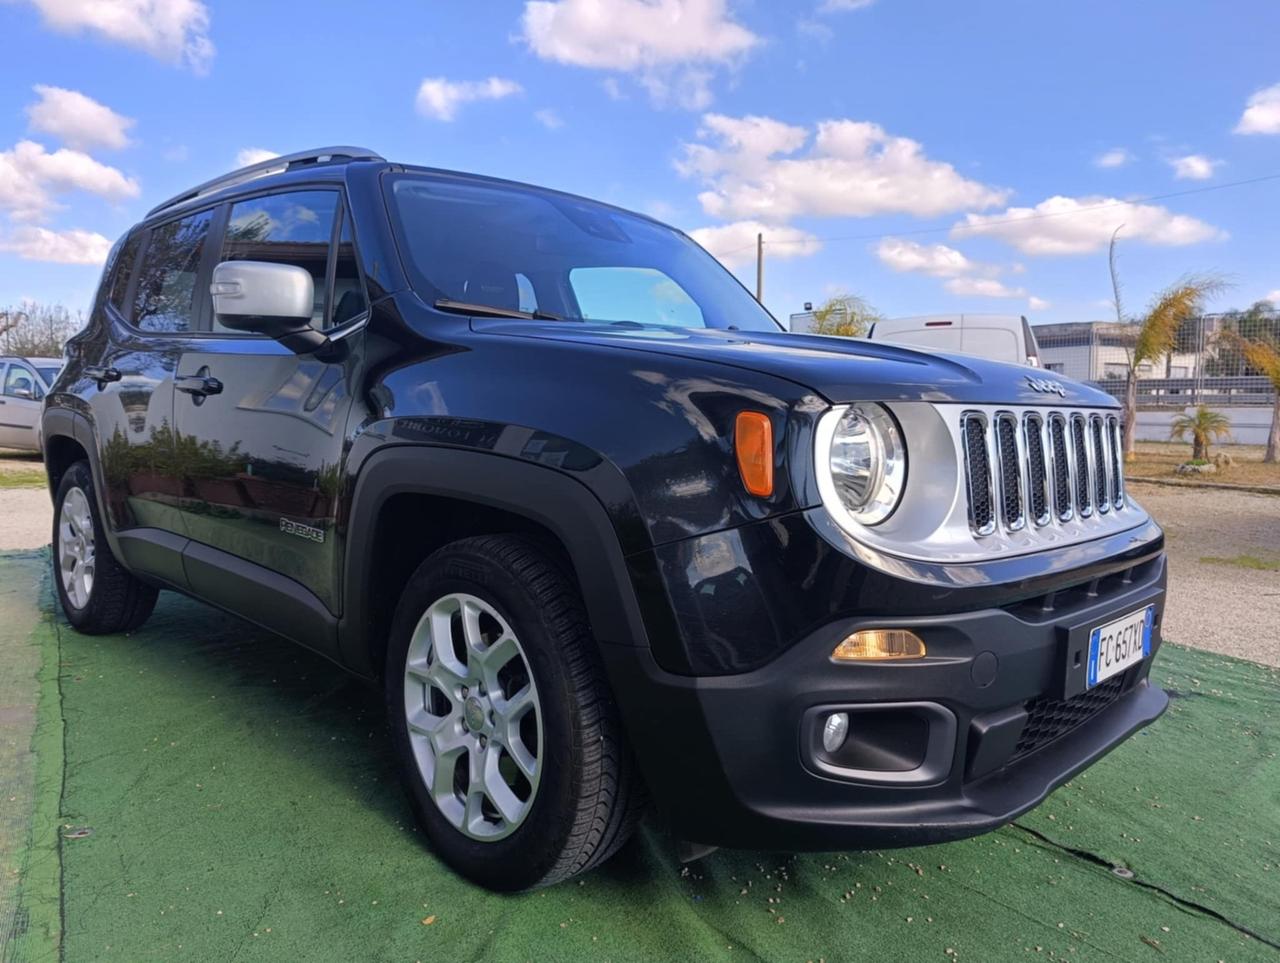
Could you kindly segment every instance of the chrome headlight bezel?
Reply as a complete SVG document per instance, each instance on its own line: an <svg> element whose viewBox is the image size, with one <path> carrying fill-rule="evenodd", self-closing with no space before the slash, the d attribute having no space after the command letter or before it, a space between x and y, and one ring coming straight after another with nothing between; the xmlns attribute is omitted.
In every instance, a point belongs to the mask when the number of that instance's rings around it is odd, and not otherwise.
<svg viewBox="0 0 1280 963"><path fill-rule="evenodd" d="M819 492L825 505L841 527L851 532L880 525L891 517L900 505L906 488L908 468L908 452L904 433L893 413L883 405L872 403L857 403L834 407L823 415L818 424L815 441L815 464ZM855 486L842 484L834 464L837 445L865 445L868 478L862 495Z"/></svg>

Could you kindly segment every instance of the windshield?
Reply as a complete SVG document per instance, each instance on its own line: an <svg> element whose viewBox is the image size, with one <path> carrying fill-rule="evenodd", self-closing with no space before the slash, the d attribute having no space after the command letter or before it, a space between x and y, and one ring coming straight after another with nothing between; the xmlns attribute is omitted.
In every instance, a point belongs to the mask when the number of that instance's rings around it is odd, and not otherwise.
<svg viewBox="0 0 1280 963"><path fill-rule="evenodd" d="M774 331L781 327L716 260L681 233L642 217L590 201L528 187L478 182L450 176L405 174L389 179L388 196L397 240L418 292L430 303L443 300L528 312L540 312L571 320Z"/></svg>

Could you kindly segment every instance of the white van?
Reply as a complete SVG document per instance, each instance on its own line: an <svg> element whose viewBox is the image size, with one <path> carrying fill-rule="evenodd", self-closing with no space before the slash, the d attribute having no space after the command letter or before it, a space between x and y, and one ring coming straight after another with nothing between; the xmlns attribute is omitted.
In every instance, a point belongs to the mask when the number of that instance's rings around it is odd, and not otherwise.
<svg viewBox="0 0 1280 963"><path fill-rule="evenodd" d="M1035 336L1025 317L1012 315L951 314L889 319L876 322L867 334L868 339L902 344L937 352L974 354L990 359L1039 367L1039 351Z"/></svg>

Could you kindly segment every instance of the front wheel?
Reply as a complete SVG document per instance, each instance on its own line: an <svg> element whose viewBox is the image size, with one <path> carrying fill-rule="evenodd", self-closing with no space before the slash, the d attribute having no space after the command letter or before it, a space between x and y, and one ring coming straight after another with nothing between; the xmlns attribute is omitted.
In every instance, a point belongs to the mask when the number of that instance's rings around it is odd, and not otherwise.
<svg viewBox="0 0 1280 963"><path fill-rule="evenodd" d="M138 628L149 617L157 598L157 589L142 582L125 570L115 558L106 540L95 497L92 473L86 460L72 465L63 476L56 492L53 531L54 579L59 600L69 622L79 631L89 634L109 634Z"/></svg>
<svg viewBox="0 0 1280 963"><path fill-rule="evenodd" d="M386 696L395 747L411 804L435 851L457 872L490 889L512 891L556 883L604 861L626 841L642 814L642 795L575 585L547 554L529 540L512 536L484 536L455 542L429 557L409 580L395 613L386 669Z"/></svg>

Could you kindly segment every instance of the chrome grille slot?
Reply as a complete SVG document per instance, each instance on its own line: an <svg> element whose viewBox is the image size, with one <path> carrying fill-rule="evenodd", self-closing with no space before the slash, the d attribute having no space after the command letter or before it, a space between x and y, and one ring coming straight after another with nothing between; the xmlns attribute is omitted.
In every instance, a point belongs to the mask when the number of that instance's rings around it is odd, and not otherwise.
<svg viewBox="0 0 1280 963"><path fill-rule="evenodd" d="M970 526L975 535L984 536L995 532L994 503L990 457L987 442L987 420L981 413L965 412L961 419L961 432L964 448L965 476L968 498Z"/></svg>
<svg viewBox="0 0 1280 963"><path fill-rule="evenodd" d="M1055 516L1059 522L1066 522L1074 517L1073 499L1071 483L1071 461L1069 452L1065 417L1060 413L1052 413L1049 419L1051 452L1053 468L1053 495Z"/></svg>
<svg viewBox="0 0 1280 963"><path fill-rule="evenodd" d="M1022 461L1018 446L1016 416L1008 412L1000 412L995 419L996 448L999 465L999 481L1001 520L1005 529L1009 531L1017 531L1025 526L1022 493Z"/></svg>
<svg viewBox="0 0 1280 963"><path fill-rule="evenodd" d="M1048 490L1049 482L1042 418L1039 414L1030 413L1024 419L1023 428L1024 446L1026 453L1027 475L1027 507L1033 523L1038 527L1044 526L1050 521L1049 494Z"/></svg>
<svg viewBox="0 0 1280 963"><path fill-rule="evenodd" d="M1090 417L1089 421L1093 458L1093 472L1095 503L1099 512L1106 514L1110 509L1111 502L1110 487L1110 478L1112 467L1104 432L1104 423L1100 416L1095 415Z"/></svg>
<svg viewBox="0 0 1280 963"><path fill-rule="evenodd" d="M1092 464L1087 439L1085 417L1080 414L1074 414L1071 419L1073 478L1075 493L1075 507L1081 518L1088 518L1093 512Z"/></svg>
<svg viewBox="0 0 1280 963"><path fill-rule="evenodd" d="M1111 486L1111 495L1113 506L1117 511L1124 507L1124 490L1122 464L1122 442L1119 419L1110 415L1107 419L1107 425L1110 444Z"/></svg>

